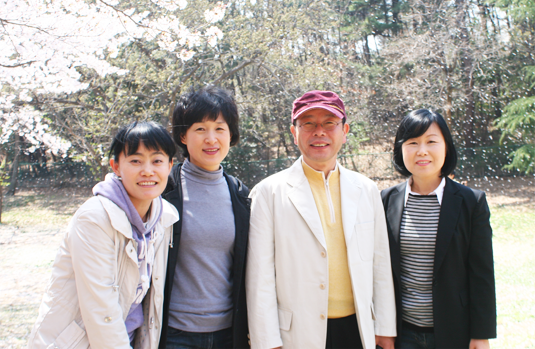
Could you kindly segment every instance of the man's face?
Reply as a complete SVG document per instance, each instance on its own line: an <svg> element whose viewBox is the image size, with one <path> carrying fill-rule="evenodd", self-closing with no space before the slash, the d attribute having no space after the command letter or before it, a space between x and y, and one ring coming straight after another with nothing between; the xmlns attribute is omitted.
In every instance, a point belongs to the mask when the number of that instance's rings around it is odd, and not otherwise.
<svg viewBox="0 0 535 349"><path fill-rule="evenodd" d="M296 120L296 125L291 125L291 131L294 137L294 142L299 148L306 163L314 169L318 171L328 172L334 169L338 152L341 148L342 144L346 142L346 136L349 130L349 124L342 124L342 120L326 110L317 108L306 111ZM333 123L337 124L333 130L327 131L320 124ZM318 126L312 131L306 131L303 126L308 123L316 124Z"/></svg>

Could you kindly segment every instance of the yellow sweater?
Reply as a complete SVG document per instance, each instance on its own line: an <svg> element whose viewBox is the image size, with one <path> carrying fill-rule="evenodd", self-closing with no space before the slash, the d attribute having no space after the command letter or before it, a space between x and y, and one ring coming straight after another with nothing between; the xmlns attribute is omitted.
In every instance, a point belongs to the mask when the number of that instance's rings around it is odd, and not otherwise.
<svg viewBox="0 0 535 349"><path fill-rule="evenodd" d="M303 168L311 189L321 221L324 234L326 240L329 271L328 304L328 318L339 318L355 314L355 309L351 282L348 265L347 252L342 221L340 186L340 174L338 165L335 170L331 171L327 179L325 179L324 173L314 170L303 161Z"/></svg>

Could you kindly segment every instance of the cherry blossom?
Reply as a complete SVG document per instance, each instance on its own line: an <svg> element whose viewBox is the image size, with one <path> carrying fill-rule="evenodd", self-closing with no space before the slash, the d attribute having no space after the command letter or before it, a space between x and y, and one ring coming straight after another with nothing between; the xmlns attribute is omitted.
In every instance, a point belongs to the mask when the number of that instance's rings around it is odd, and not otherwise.
<svg viewBox="0 0 535 349"><path fill-rule="evenodd" d="M184 49L177 55L181 60L186 61L190 60L194 55L195 53L196 52Z"/></svg>
<svg viewBox="0 0 535 349"><path fill-rule="evenodd" d="M91 3L77 0L0 0L0 87L2 91L0 98L0 110L1 126L0 145L5 143L12 133L16 132L35 147L45 145L55 152L65 154L71 143L53 135L38 112L29 107L20 107L32 101L36 95L43 93L72 93L88 87L87 83L81 82L77 67L83 66L93 70L102 77L111 74L128 74L126 70L113 66L108 59L116 57L122 45L136 39L155 40L161 49L173 53L183 61L191 60L198 47L205 41L213 48L224 35L215 25L202 33L202 28L188 28L181 24L175 13L188 7L188 0L146 0L148 4L154 4L166 10L159 12L139 11L135 8L124 10L118 8L120 0L97 0ZM224 16L226 5L218 3L214 9L205 11L205 19L210 24L220 21Z"/></svg>
<svg viewBox="0 0 535 349"><path fill-rule="evenodd" d="M222 3L220 1L215 8L211 10L206 10L204 13L206 21L210 23L215 23L223 19L225 14L225 9L228 6Z"/></svg>
<svg viewBox="0 0 535 349"><path fill-rule="evenodd" d="M205 36L208 37L208 43L213 47L217 44L218 40L222 39L223 35L223 33L219 28L215 26L212 26L205 32Z"/></svg>
<svg viewBox="0 0 535 349"><path fill-rule="evenodd" d="M46 147L55 155L59 155L66 157L71 144L70 142L48 132L49 125L45 123L39 112L29 107L23 107L14 112L7 112L9 113L0 112L0 119L2 122L2 127L0 133L0 144L4 144L8 142L11 134L15 133L24 138L31 145L25 152L32 153L42 146Z"/></svg>

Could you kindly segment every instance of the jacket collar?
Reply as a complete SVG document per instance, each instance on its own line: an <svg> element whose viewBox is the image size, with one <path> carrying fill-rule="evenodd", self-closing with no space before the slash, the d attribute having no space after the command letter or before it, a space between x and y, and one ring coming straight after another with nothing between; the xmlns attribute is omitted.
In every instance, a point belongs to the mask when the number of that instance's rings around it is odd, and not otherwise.
<svg viewBox="0 0 535 349"><path fill-rule="evenodd" d="M288 192L288 197L307 224L309 228L321 245L325 248L327 248L320 217L316 207L313 195L302 166L302 157L299 157L289 169L287 183L293 188Z"/></svg>
<svg viewBox="0 0 535 349"><path fill-rule="evenodd" d="M360 198L362 191L362 183L354 172L347 169L340 165L340 175L341 197L342 218L344 233L347 246L351 240L352 235L355 230L355 225L360 217L361 218L372 219L372 217L362 217L358 214L362 205ZM365 203L369 205L370 203Z"/></svg>
<svg viewBox="0 0 535 349"><path fill-rule="evenodd" d="M441 207L437 235L434 266L434 270L435 276L443 261L456 228L463 200L462 196L455 194L459 191L459 187L455 182L448 178L447 177L444 189L443 200Z"/></svg>
<svg viewBox="0 0 535 349"><path fill-rule="evenodd" d="M321 245L326 248L326 242L320 218L310 186L304 172L301 161L303 160L301 156L289 169L287 182L292 188L288 194L290 200L307 224L309 228ZM347 244L351 239L358 216L355 212L358 212L362 185L353 172L338 164L340 171L340 176L341 196L342 220L344 233Z"/></svg>
<svg viewBox="0 0 535 349"><path fill-rule="evenodd" d="M132 227L124 211L121 209L114 203L110 200L100 195L98 197L109 217L112 227L127 238L132 240ZM178 221L179 217L177 211L166 201L162 199L162 215L160 221L164 229L170 226L175 222ZM158 199L156 197L153 201Z"/></svg>
<svg viewBox="0 0 535 349"><path fill-rule="evenodd" d="M404 207L404 201L406 194L406 182L403 182L395 186L392 193L389 198L388 205L386 212L386 217L389 225L391 229L392 237L397 244L399 244L399 240L400 226L402 215Z"/></svg>

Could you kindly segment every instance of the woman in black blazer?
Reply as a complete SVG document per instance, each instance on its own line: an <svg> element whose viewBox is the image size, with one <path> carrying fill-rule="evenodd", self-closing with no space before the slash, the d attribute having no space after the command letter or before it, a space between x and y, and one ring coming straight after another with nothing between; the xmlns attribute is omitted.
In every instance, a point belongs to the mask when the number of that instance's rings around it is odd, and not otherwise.
<svg viewBox="0 0 535 349"><path fill-rule="evenodd" d="M394 147L394 163L396 170L410 179L405 182L381 191L387 221L396 298L398 329L396 348L489 348L489 338L496 338L496 307L490 215L484 192L472 189L457 183L448 178L456 166L457 157L450 132L445 121L441 115L425 109L420 109L412 112L403 119L397 131Z"/></svg>

